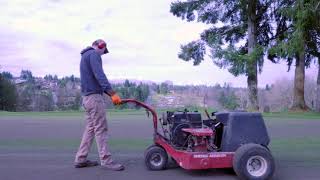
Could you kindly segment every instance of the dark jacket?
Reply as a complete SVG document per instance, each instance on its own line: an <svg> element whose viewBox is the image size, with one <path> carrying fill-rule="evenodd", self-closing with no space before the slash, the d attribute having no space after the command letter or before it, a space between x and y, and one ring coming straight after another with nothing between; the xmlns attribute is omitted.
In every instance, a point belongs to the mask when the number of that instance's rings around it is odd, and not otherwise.
<svg viewBox="0 0 320 180"><path fill-rule="evenodd" d="M105 74L104 73L102 66L102 60L100 55L96 52L94 48L90 47L88 47L81 51L80 73L81 83L81 89L82 95L86 96L92 94L101 94L106 93L110 95L114 93L110 84Z"/></svg>

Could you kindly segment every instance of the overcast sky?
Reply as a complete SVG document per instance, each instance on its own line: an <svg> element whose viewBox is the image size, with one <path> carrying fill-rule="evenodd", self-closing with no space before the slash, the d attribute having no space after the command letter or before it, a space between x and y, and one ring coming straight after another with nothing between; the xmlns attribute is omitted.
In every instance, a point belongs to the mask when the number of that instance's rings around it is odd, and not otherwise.
<svg viewBox="0 0 320 180"><path fill-rule="evenodd" d="M191 62L185 62L177 57L181 45L199 38L199 34L208 26L203 24L186 22L174 16L169 12L171 0L97 0L91 1L79 0L0 0L0 71L9 71L17 77L22 69L32 70L34 76L43 76L47 74L56 74L60 77L73 74L79 77L79 69L80 51L98 38L106 39L110 53L103 57L103 67L109 79L127 79L150 80L157 82L169 80L176 84L199 84L212 85L227 82L235 86L246 86L246 76L234 77L225 69L220 69L214 65L208 56L199 66L193 66ZM290 72L286 72L287 68L285 63L275 65L265 61L263 72L259 77L259 86L262 87L284 77L289 79L293 79L294 67ZM313 64L311 69L306 70L307 75L315 79L317 72L316 65Z"/></svg>

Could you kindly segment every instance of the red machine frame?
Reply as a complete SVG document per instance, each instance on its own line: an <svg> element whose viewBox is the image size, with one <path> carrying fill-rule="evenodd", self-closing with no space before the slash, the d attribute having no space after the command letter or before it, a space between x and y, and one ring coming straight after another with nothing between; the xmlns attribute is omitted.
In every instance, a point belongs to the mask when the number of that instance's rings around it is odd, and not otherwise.
<svg viewBox="0 0 320 180"><path fill-rule="evenodd" d="M233 168L233 160L234 152L208 152L203 151L199 152L191 152L182 150L178 150L173 147L158 131L157 126L158 118L157 114L154 109L147 105L139 101L132 99L123 99L121 103L134 103L137 105L142 107L151 112L153 117L154 135L154 143L157 145L162 147L167 153L169 155L176 161L179 166L185 169L200 169L223 168ZM205 129L204 134L208 133ZM187 130L192 131L192 128Z"/></svg>

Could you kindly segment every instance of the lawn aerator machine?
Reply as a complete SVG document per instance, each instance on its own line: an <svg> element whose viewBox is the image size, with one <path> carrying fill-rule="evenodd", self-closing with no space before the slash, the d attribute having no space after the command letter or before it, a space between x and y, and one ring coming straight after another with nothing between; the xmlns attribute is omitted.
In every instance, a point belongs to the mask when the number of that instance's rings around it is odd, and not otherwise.
<svg viewBox="0 0 320 180"><path fill-rule="evenodd" d="M169 157L181 167L188 170L219 168L233 168L240 179L268 179L272 177L275 169L275 165L274 160L268 146L270 140L267 131L264 121L260 113L255 113L240 111L211 113L211 117L205 109L205 113L208 119L202 119L200 112L190 112L186 110L173 112L169 111L163 113L159 120L156 112L150 107L143 103L133 99L124 99L121 103L133 103L144 108L153 115L154 134L153 139L155 143L145 150L145 164L149 170L161 170L166 169ZM157 125L161 126L160 132Z"/></svg>

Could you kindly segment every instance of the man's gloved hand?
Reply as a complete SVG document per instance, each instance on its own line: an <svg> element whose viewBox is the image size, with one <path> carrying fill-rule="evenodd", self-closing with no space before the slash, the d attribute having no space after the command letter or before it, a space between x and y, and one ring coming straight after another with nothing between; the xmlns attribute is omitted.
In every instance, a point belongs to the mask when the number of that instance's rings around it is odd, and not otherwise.
<svg viewBox="0 0 320 180"><path fill-rule="evenodd" d="M121 100L122 101L120 97L115 93L111 96L111 99L114 105L117 105L121 104Z"/></svg>

